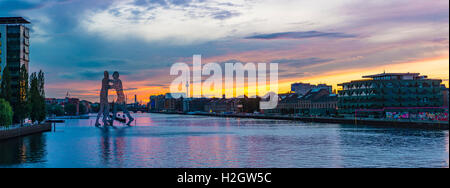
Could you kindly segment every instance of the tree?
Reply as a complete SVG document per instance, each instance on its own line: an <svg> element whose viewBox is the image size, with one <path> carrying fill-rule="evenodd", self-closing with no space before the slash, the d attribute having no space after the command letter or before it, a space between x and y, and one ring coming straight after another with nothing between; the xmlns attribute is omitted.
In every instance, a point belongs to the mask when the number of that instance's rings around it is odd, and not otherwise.
<svg viewBox="0 0 450 188"><path fill-rule="evenodd" d="M19 83L18 87L17 100L15 105L13 105L13 108L15 112L14 115L14 121L19 123L23 125L23 122L25 118L29 117L30 107L28 99L29 88L28 81L28 72L24 64L23 64L20 69L19 78L18 83Z"/></svg>
<svg viewBox="0 0 450 188"><path fill-rule="evenodd" d="M11 79L8 66L6 66L3 73L2 81L0 87L0 98L2 98L6 101L10 103L11 103L12 94L11 91Z"/></svg>
<svg viewBox="0 0 450 188"><path fill-rule="evenodd" d="M47 114L52 115L59 116L63 116L65 112L64 111L63 107L61 105L55 104L48 104L50 105L46 105Z"/></svg>
<svg viewBox="0 0 450 188"><path fill-rule="evenodd" d="M11 107L8 101L5 100L0 98L0 126L8 126L12 124L13 114L13 112Z"/></svg>
<svg viewBox="0 0 450 188"><path fill-rule="evenodd" d="M37 122L35 121L41 122L46 119L46 114L47 114L45 101L44 82L44 76L42 71L38 72L40 73L35 73L37 72L31 74L29 80L30 86L29 84L28 102L30 110L29 116L32 121L33 122Z"/></svg>
<svg viewBox="0 0 450 188"><path fill-rule="evenodd" d="M87 108L85 104L84 103L80 103L79 106L79 110L80 114L86 114Z"/></svg>
<svg viewBox="0 0 450 188"><path fill-rule="evenodd" d="M39 101L39 114L37 118L37 120L41 122L41 121L45 120L45 119L47 115L45 100L45 78L44 74L41 69L38 74L37 81L38 79L38 83Z"/></svg>
<svg viewBox="0 0 450 188"><path fill-rule="evenodd" d="M66 114L69 115L76 115L76 106L73 104L69 104L71 103L67 104L66 104L64 108Z"/></svg>
<svg viewBox="0 0 450 188"><path fill-rule="evenodd" d="M38 79L35 72L30 75L30 83L29 94L28 99L31 110L30 113L30 118L32 121L33 122L38 121L41 111L42 110L40 104L41 102L38 83Z"/></svg>
<svg viewBox="0 0 450 188"><path fill-rule="evenodd" d="M100 108L99 103L95 103L91 105L91 113L98 113Z"/></svg>

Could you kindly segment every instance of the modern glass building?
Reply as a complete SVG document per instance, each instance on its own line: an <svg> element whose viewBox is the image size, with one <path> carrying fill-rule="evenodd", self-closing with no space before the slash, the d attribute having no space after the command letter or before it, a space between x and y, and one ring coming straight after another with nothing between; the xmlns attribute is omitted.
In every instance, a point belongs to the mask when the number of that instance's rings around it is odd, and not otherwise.
<svg viewBox="0 0 450 188"><path fill-rule="evenodd" d="M11 86L14 94L17 92L20 67L24 64L28 71L29 60L29 48L30 44L29 39L29 29L27 26L30 22L21 17L0 17L0 81L6 66L9 68L11 79Z"/></svg>
<svg viewBox="0 0 450 188"><path fill-rule="evenodd" d="M384 117L388 114L403 114L404 117L408 117L413 114L416 115L420 113L437 113L445 111L443 107L443 95L441 87L442 80L436 79L428 79L427 76L422 76L418 73L384 73L380 74L364 76L365 79L339 84L343 89L339 91L338 108L339 114L357 114L361 116L365 116Z"/></svg>

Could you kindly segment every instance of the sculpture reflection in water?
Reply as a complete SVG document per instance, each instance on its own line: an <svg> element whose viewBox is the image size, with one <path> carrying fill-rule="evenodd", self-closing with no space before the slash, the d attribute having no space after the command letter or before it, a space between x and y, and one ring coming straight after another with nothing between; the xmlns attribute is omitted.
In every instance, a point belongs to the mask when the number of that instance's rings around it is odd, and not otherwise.
<svg viewBox="0 0 450 188"><path fill-rule="evenodd" d="M113 73L113 80L109 79L109 74L106 70L104 73L104 77L102 81L102 85L100 95L100 108L97 117L95 125L100 126L99 120L101 116L103 116L102 120L104 126L113 126L115 120L118 120L117 115L117 110L122 110L128 119L127 125L129 125L135 120L130 114L127 108L122 82L119 77L121 77L117 71ZM117 99L114 104L113 111L112 115L110 115L110 111L111 107L108 101L108 93L109 89L115 89L117 95ZM121 119L125 121L125 119Z"/></svg>

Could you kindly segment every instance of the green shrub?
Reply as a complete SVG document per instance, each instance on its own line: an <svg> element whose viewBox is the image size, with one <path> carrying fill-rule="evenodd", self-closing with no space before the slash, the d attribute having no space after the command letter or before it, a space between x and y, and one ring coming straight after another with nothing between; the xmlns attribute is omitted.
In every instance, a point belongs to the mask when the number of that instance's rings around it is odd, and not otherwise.
<svg viewBox="0 0 450 188"><path fill-rule="evenodd" d="M55 115L56 116L63 116L65 112L64 111L63 107L57 104L48 104L50 105L46 105L46 109L47 113L45 113L51 116Z"/></svg>
<svg viewBox="0 0 450 188"><path fill-rule="evenodd" d="M77 109L77 107L73 104L69 104L71 103L67 104L66 104L64 108L66 115L76 115Z"/></svg>
<svg viewBox="0 0 450 188"><path fill-rule="evenodd" d="M12 108L11 107L9 103L10 102L5 101L4 99L0 99L0 126L8 126L12 124L13 114Z"/></svg>

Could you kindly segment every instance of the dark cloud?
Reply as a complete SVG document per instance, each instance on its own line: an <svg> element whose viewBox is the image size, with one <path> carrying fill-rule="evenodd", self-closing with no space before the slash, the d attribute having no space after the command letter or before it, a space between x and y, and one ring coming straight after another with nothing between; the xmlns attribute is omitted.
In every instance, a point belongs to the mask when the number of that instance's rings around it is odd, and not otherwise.
<svg viewBox="0 0 450 188"><path fill-rule="evenodd" d="M188 5L192 3L192 0L136 0L132 3L137 6L142 6L151 7L158 6L167 7L172 5L175 6L184 6Z"/></svg>
<svg viewBox="0 0 450 188"><path fill-rule="evenodd" d="M234 12L223 10L224 11L214 12L212 15L214 19L223 20L225 20L233 17L241 15L239 14L241 13Z"/></svg>
<svg viewBox="0 0 450 188"><path fill-rule="evenodd" d="M101 80L103 77L103 71L95 71L88 70L84 71L80 71L71 73L62 73L61 72L60 77L64 79L77 80L83 81L90 80Z"/></svg>
<svg viewBox="0 0 450 188"><path fill-rule="evenodd" d="M122 66L127 64L127 61L121 60L93 60L89 61L85 61L77 63L76 65L80 67L87 68L104 68L113 67Z"/></svg>
<svg viewBox="0 0 450 188"><path fill-rule="evenodd" d="M62 3L71 1L73 0L44 0L33 2L21 0L1 0L0 3L0 12L0 16L4 16L1 13L6 12L6 13L10 13L21 10L27 10L43 8L45 6L50 3Z"/></svg>
<svg viewBox="0 0 450 188"><path fill-rule="evenodd" d="M271 61L271 63L278 63L283 66L301 67L305 66L318 64L328 62L333 61L333 59L324 59L313 57L314 58L296 59L280 59Z"/></svg>
<svg viewBox="0 0 450 188"><path fill-rule="evenodd" d="M136 6L142 7L146 8L147 12L156 8L161 7L167 9L175 9L184 10L186 13L186 15L192 18L209 17L220 20L225 20L240 15L240 13L233 11L231 11L220 8L214 6L200 5L198 3L206 2L203 0L195 1L191 0L135 0L132 4ZM153 16L146 18L142 18L143 12L135 10L129 10L135 17L128 19L135 20L140 20L145 19L150 20L155 18ZM202 9L206 13L201 13L194 11L188 9L191 8ZM119 16L121 13L114 9L109 12L114 15ZM220 3L217 5L226 6L237 6L231 3Z"/></svg>
<svg viewBox="0 0 450 188"><path fill-rule="evenodd" d="M333 38L351 38L356 37L356 35L334 32L327 32L311 31L308 31L304 32L285 32L277 33L265 34L257 35L246 37L246 39L263 39L267 40L276 39L295 39L314 38L318 37Z"/></svg>
<svg viewBox="0 0 450 188"><path fill-rule="evenodd" d="M139 88L129 88L125 89L122 90L126 91L134 91L138 89Z"/></svg>
<svg viewBox="0 0 450 188"><path fill-rule="evenodd" d="M162 84L148 84L145 86L156 87L165 87L168 85Z"/></svg>
<svg viewBox="0 0 450 188"><path fill-rule="evenodd" d="M100 80L102 79L104 74L104 70L82 70L84 71L71 72L67 72L59 74L59 77L63 79L75 80L82 81ZM119 71L120 73L120 75L130 75L130 73L126 71ZM113 75L111 74L115 71L113 70L107 70L110 74L111 77Z"/></svg>
<svg viewBox="0 0 450 188"><path fill-rule="evenodd" d="M13 12L20 10L36 9L37 8L43 7L45 5L42 3L32 3L24 1L12 0L4 0L0 1L0 14L4 13ZM5 15L0 15L0 16L4 16Z"/></svg>
<svg viewBox="0 0 450 188"><path fill-rule="evenodd" d="M69 94L77 94L75 95L82 94L91 93L95 93L100 91L100 89L91 90L75 89L70 89L70 91L64 90L60 90L60 92L65 93L69 92Z"/></svg>
<svg viewBox="0 0 450 188"><path fill-rule="evenodd" d="M299 78L305 76L305 74L303 73L299 72L297 73L279 73L280 78Z"/></svg>

